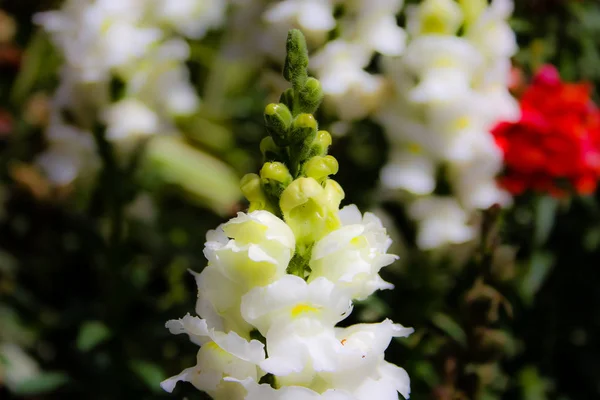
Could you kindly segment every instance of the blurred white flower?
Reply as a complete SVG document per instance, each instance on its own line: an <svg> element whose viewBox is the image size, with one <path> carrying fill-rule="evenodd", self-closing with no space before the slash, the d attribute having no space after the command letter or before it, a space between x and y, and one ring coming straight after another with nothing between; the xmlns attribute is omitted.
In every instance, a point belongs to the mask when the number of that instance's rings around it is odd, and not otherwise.
<svg viewBox="0 0 600 400"><path fill-rule="evenodd" d="M103 111L103 119L107 127L106 136L107 140L121 140L141 136L147 136L153 134L158 133L160 121L157 115L148 107L142 102L136 99L128 98L113 104Z"/></svg>
<svg viewBox="0 0 600 400"><path fill-rule="evenodd" d="M459 244L471 240L475 234L474 228L469 226L469 215L453 197L444 197L430 196L426 197L418 198L408 206L408 213L412 219L419 220L419 226L417 238L417 243L420 248L427 250L437 248L449 243Z"/></svg>
<svg viewBox="0 0 600 400"><path fill-rule="evenodd" d="M390 160L382 169L380 178L384 187L391 189L402 189L418 195L426 195L432 193L435 188L435 167L434 160L430 157L420 152L402 151L397 151L392 154Z"/></svg>
<svg viewBox="0 0 600 400"><path fill-rule="evenodd" d="M93 176L100 165L100 161L94 140L90 132L83 131L73 126L60 121L58 117L51 117L51 122L46 133L49 144L48 149L37 158L36 162L41 168L51 182L60 185L65 185L74 181L80 174L89 176Z"/></svg>
<svg viewBox="0 0 600 400"><path fill-rule="evenodd" d="M296 24L309 35L313 32L326 32L334 28L336 24L333 14L333 2L329 0L283 0L271 5L265 12L264 17L267 22L276 24L283 23L287 24L289 23Z"/></svg>
<svg viewBox="0 0 600 400"><path fill-rule="evenodd" d="M53 106L55 113L69 112L73 118L68 125L79 126L82 131L88 131L100 121L106 124L106 139L113 142L118 159L127 158L139 144L138 139L155 134L171 134L175 131L173 118L192 114L197 111L200 101L195 89L190 80L189 72L185 63L191 53L185 38L201 38L207 31L223 24L228 1L221 0L66 0L61 9L37 14L33 20L43 27L65 59L61 75L61 81L54 97ZM77 144L51 139L53 130L65 130L63 124L53 124L47 131L50 147L38 162L55 183L66 183L74 180L83 170L87 158L98 159L88 150L91 133L88 139L77 138Z"/></svg>
<svg viewBox="0 0 600 400"><path fill-rule="evenodd" d="M155 4L153 11L156 18L160 21L169 24L171 28L178 32L184 36L196 39L203 37L208 30L219 27L224 21L228 1L224 0L153 0Z"/></svg>
<svg viewBox="0 0 600 400"><path fill-rule="evenodd" d="M502 168L502 158L490 131L500 121L517 119L520 115L518 104L508 91L510 58L517 48L515 37L507 22L512 10L512 0L495 0L489 5L485 2L471 3L448 0L425 0L407 9L409 39L404 53L399 57L387 57L383 63L384 72L393 83L393 98L378 111L377 118L386 131L393 146L389 164L382 169L381 180L384 186L391 189L401 189L409 193L408 214L419 224L417 243L421 248L431 249L451 243L462 243L474 238L474 228L469 225L476 210L486 209L495 204L506 205L511 202L510 195L498 187L496 179ZM447 198L432 197L441 182L451 191Z"/></svg>

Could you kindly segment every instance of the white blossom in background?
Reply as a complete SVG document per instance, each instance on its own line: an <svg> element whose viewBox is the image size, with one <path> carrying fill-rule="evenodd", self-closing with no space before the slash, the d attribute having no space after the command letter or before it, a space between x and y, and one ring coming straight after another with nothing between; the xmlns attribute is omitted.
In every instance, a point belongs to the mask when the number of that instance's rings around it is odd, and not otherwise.
<svg viewBox="0 0 600 400"><path fill-rule="evenodd" d="M306 36L313 53L309 67L322 84L325 95L325 102L341 120L353 120L363 118L375 111L386 97L386 85L383 77L365 70L377 53L389 56L397 56L403 53L405 45L405 31L395 23L402 6L402 0L283 0L285 1L270 1L262 17L268 25L261 43L263 51L276 59L283 59L285 32L291 28L299 28ZM335 40L327 41L328 34L336 28Z"/></svg>
<svg viewBox="0 0 600 400"><path fill-rule="evenodd" d="M502 155L490 132L497 122L519 118L519 107L508 91L510 59L517 49L515 37L507 22L513 7L512 0L494 0L489 4L483 0L464 1L448 0L424 0L420 4L407 7L407 36L406 48L400 56L386 57L383 63L385 74L393 86L394 96L378 112L376 118L383 126L392 144L390 162L382 169L381 182L388 190L400 190L408 194L408 213L419 225L417 244L425 250L466 242L477 235L472 223L474 212L488 208L495 204L506 205L512 201L510 195L497 186L496 179L502 168ZM445 180L446 186L438 195L440 179Z"/></svg>
<svg viewBox="0 0 600 400"><path fill-rule="evenodd" d="M363 299L378 289L391 289L394 285L384 282L378 274L380 269L395 260L396 256L386 253L391 241L379 219L370 212L362 215L355 206L349 206L337 212L342 225L315 243L310 264L312 271L306 280L286 272L295 251L297 240L291 228L282 220L266 211L242 213L217 229L208 233L204 252L209 264L196 278L198 285L197 317L188 316L167 322L167 328L174 334L186 333L194 343L200 346L196 365L165 381L160 385L170 393L178 381L186 381L217 399L310 399L397 400L399 393L407 399L410 392L410 379L404 370L384 360L384 352L394 337L406 337L414 331L388 320L379 323L355 325L340 329L335 325L351 314L353 299ZM260 382L266 374L270 374L274 386ZM254 339L258 336L264 338L262 342Z"/></svg>
<svg viewBox="0 0 600 400"><path fill-rule="evenodd" d="M195 113L199 105L199 99L189 79L189 73L185 64L190 52L186 39L200 39L211 29L218 27L224 22L228 0L67 0L61 9L38 14L33 18L49 35L64 59L60 85L54 96L53 107L56 115L68 112L74 119L67 124L60 118L52 119L47 129L48 150L38 158L38 163L51 181L57 184L66 184L93 170L98 158L94 153L94 139L90 132L96 122L106 124L106 139L116 145L119 153L127 153L136 146L136 140L156 134L171 134L176 132L174 117ZM116 82L122 82L115 99L110 98ZM82 131L74 136L73 129Z"/></svg>

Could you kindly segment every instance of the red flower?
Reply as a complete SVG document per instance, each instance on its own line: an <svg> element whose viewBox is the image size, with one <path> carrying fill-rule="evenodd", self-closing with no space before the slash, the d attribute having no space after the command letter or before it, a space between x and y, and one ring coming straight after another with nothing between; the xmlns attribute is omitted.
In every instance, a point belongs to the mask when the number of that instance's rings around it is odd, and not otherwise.
<svg viewBox="0 0 600 400"><path fill-rule="evenodd" d="M529 189L536 191L548 192L554 195L563 195L570 188L581 194L587 194L594 191L600 178L600 112L590 98L591 86L585 83L561 83L557 70L551 66L545 66L536 75L532 83L525 91L520 101L522 115L520 121L513 123L503 122L496 126L492 132L499 147L503 150L506 172L500 183L513 194L519 194Z"/></svg>

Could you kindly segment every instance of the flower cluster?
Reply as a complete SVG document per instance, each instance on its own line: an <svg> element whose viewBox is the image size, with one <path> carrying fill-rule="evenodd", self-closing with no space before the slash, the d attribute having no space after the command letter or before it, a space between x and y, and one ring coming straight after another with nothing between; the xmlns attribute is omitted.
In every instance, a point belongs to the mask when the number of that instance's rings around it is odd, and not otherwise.
<svg viewBox="0 0 600 400"><path fill-rule="evenodd" d="M397 25L396 16L402 7L402 0L362 0L354 1L332 0L284 0L270 6L264 13L264 18L269 24L266 37L281 37L277 33L296 26L307 33L309 42L315 50L310 67L322 83L327 102L331 105L342 120L362 119L375 110L384 97L385 81L382 76L364 70L371 62L375 53L391 56L399 56L405 48L405 31ZM335 40L328 41L328 32L335 30L336 34ZM281 48L275 44L270 46L267 50Z"/></svg>
<svg viewBox="0 0 600 400"><path fill-rule="evenodd" d="M560 195L571 189L581 194L588 194L594 191L600 178L600 112L590 98L592 88L589 84L581 83L570 84L561 82L558 72L553 66L545 66L536 75L530 86L526 88L520 100L522 115L520 121L500 123L493 131L498 146L503 150L506 173L501 179L502 185L513 194L520 194L527 190L532 190Z"/></svg>
<svg viewBox="0 0 600 400"><path fill-rule="evenodd" d="M196 112L199 100L189 80L189 74L184 64L189 55L190 50L185 38L200 38L210 29L219 25L223 21L226 5L226 0L188 0L182 1L160 0L67 0L62 9L38 14L34 19L49 33L65 59L59 87L52 100L52 113L46 135L50 147L38 160L52 182L66 184L96 168L98 163L95 142L91 132L98 121L106 126L106 139L127 149L135 138L175 131L173 117Z"/></svg>
<svg viewBox="0 0 600 400"><path fill-rule="evenodd" d="M260 145L267 161L259 173L243 177L242 188L250 203L250 209L208 233L204 252L209 264L200 274L195 274L198 287L197 317L189 315L166 323L173 334L186 333L199 347L196 365L163 382L162 387L170 393L178 381L187 381L216 399L342 399L365 400L373 398L390 400L409 396L409 377L404 370L384 360L384 352L393 338L408 336L413 330L387 320L373 324L360 324L342 328L335 325L350 315L353 300L364 299L377 290L393 288L379 276L380 269L392 263L397 257L386 253L391 241L379 219L370 212L362 215L354 205L338 209L344 194L340 186L328 176L337 172L337 161L326 153L332 137L326 132L318 130L313 114L323 97L319 82L305 73L308 59L303 36L298 30L289 32L284 76L293 84L282 96L280 103L266 106L265 121L269 135Z"/></svg>
<svg viewBox="0 0 600 400"><path fill-rule="evenodd" d="M502 168L502 151L497 147L490 131L498 121L518 118L519 112L518 105L509 93L510 57L516 50L515 36L506 21L512 10L511 0L493 0L490 5L486 0L425 0L418 5L407 9L407 46L402 56L384 59L384 68L395 89L394 98L376 115L394 145L390 162L382 171L382 184L389 189L400 189L409 195L408 214L421 224L417 240L420 248L431 249L450 243L466 242L474 237L475 233L469 222L475 210L488 208L495 204L505 205L511 201L510 195L497 186L496 177Z"/></svg>

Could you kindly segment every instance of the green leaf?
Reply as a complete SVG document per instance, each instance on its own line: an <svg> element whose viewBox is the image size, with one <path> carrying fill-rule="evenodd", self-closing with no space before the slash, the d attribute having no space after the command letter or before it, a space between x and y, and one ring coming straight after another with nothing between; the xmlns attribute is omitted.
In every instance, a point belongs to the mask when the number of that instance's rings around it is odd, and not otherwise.
<svg viewBox="0 0 600 400"><path fill-rule="evenodd" d="M23 396L28 395L36 395L50 392L56 390L70 380L64 372L42 372L34 377L21 382L12 389L14 394Z"/></svg>
<svg viewBox="0 0 600 400"><path fill-rule="evenodd" d="M83 352L87 352L91 350L95 347L109 338L111 334L109 328L101 322L97 321L87 321L81 326L77 340L77 348Z"/></svg>
<svg viewBox="0 0 600 400"><path fill-rule="evenodd" d="M449 336L462 346L467 347L467 340L466 335L464 331L460 325L449 316L445 314L441 313L437 313L431 318L431 322L437 327L443 331Z"/></svg>
<svg viewBox="0 0 600 400"><path fill-rule="evenodd" d="M434 387L440 384L440 379L435 369L431 363L427 361L420 361L416 363L413 372L415 377L420 380L424 381L429 387Z"/></svg>
<svg viewBox="0 0 600 400"><path fill-rule="evenodd" d="M538 371L534 366L529 366L524 368L519 372L518 379L522 392L522 398L527 399L536 399L543 400L548 398L547 394L550 388L550 382L546 379L540 376Z"/></svg>
<svg viewBox="0 0 600 400"><path fill-rule="evenodd" d="M543 283L549 272L554 262L554 257L550 252L542 251L536 251L532 256L523 277L519 280L520 284L519 291L523 300L527 304L531 304L535 295Z"/></svg>
<svg viewBox="0 0 600 400"><path fill-rule="evenodd" d="M547 240L551 232L554 225L555 217L558 206L558 200L550 196L541 196L536 200L535 207L535 222L534 245L537 246L542 246Z"/></svg>
<svg viewBox="0 0 600 400"><path fill-rule="evenodd" d="M155 392L161 392L160 384L166 377L162 368L155 364L150 362L139 360L135 360L130 363L130 367L133 371L147 386L151 390Z"/></svg>
<svg viewBox="0 0 600 400"><path fill-rule="evenodd" d="M152 138L148 144L145 154L145 159L139 170L139 178L147 185L159 185L167 184L181 188L191 199L209 207L214 211L222 215L229 215L241 197L241 191L239 187L239 178L231 167L220 160L194 148L185 141L178 138L164 135Z"/></svg>
<svg viewBox="0 0 600 400"><path fill-rule="evenodd" d="M17 77L13 85L10 95L11 102L15 104L21 104L37 82L55 74L56 62L57 61L53 47L44 32L40 31L34 35L25 52L22 64Z"/></svg>

